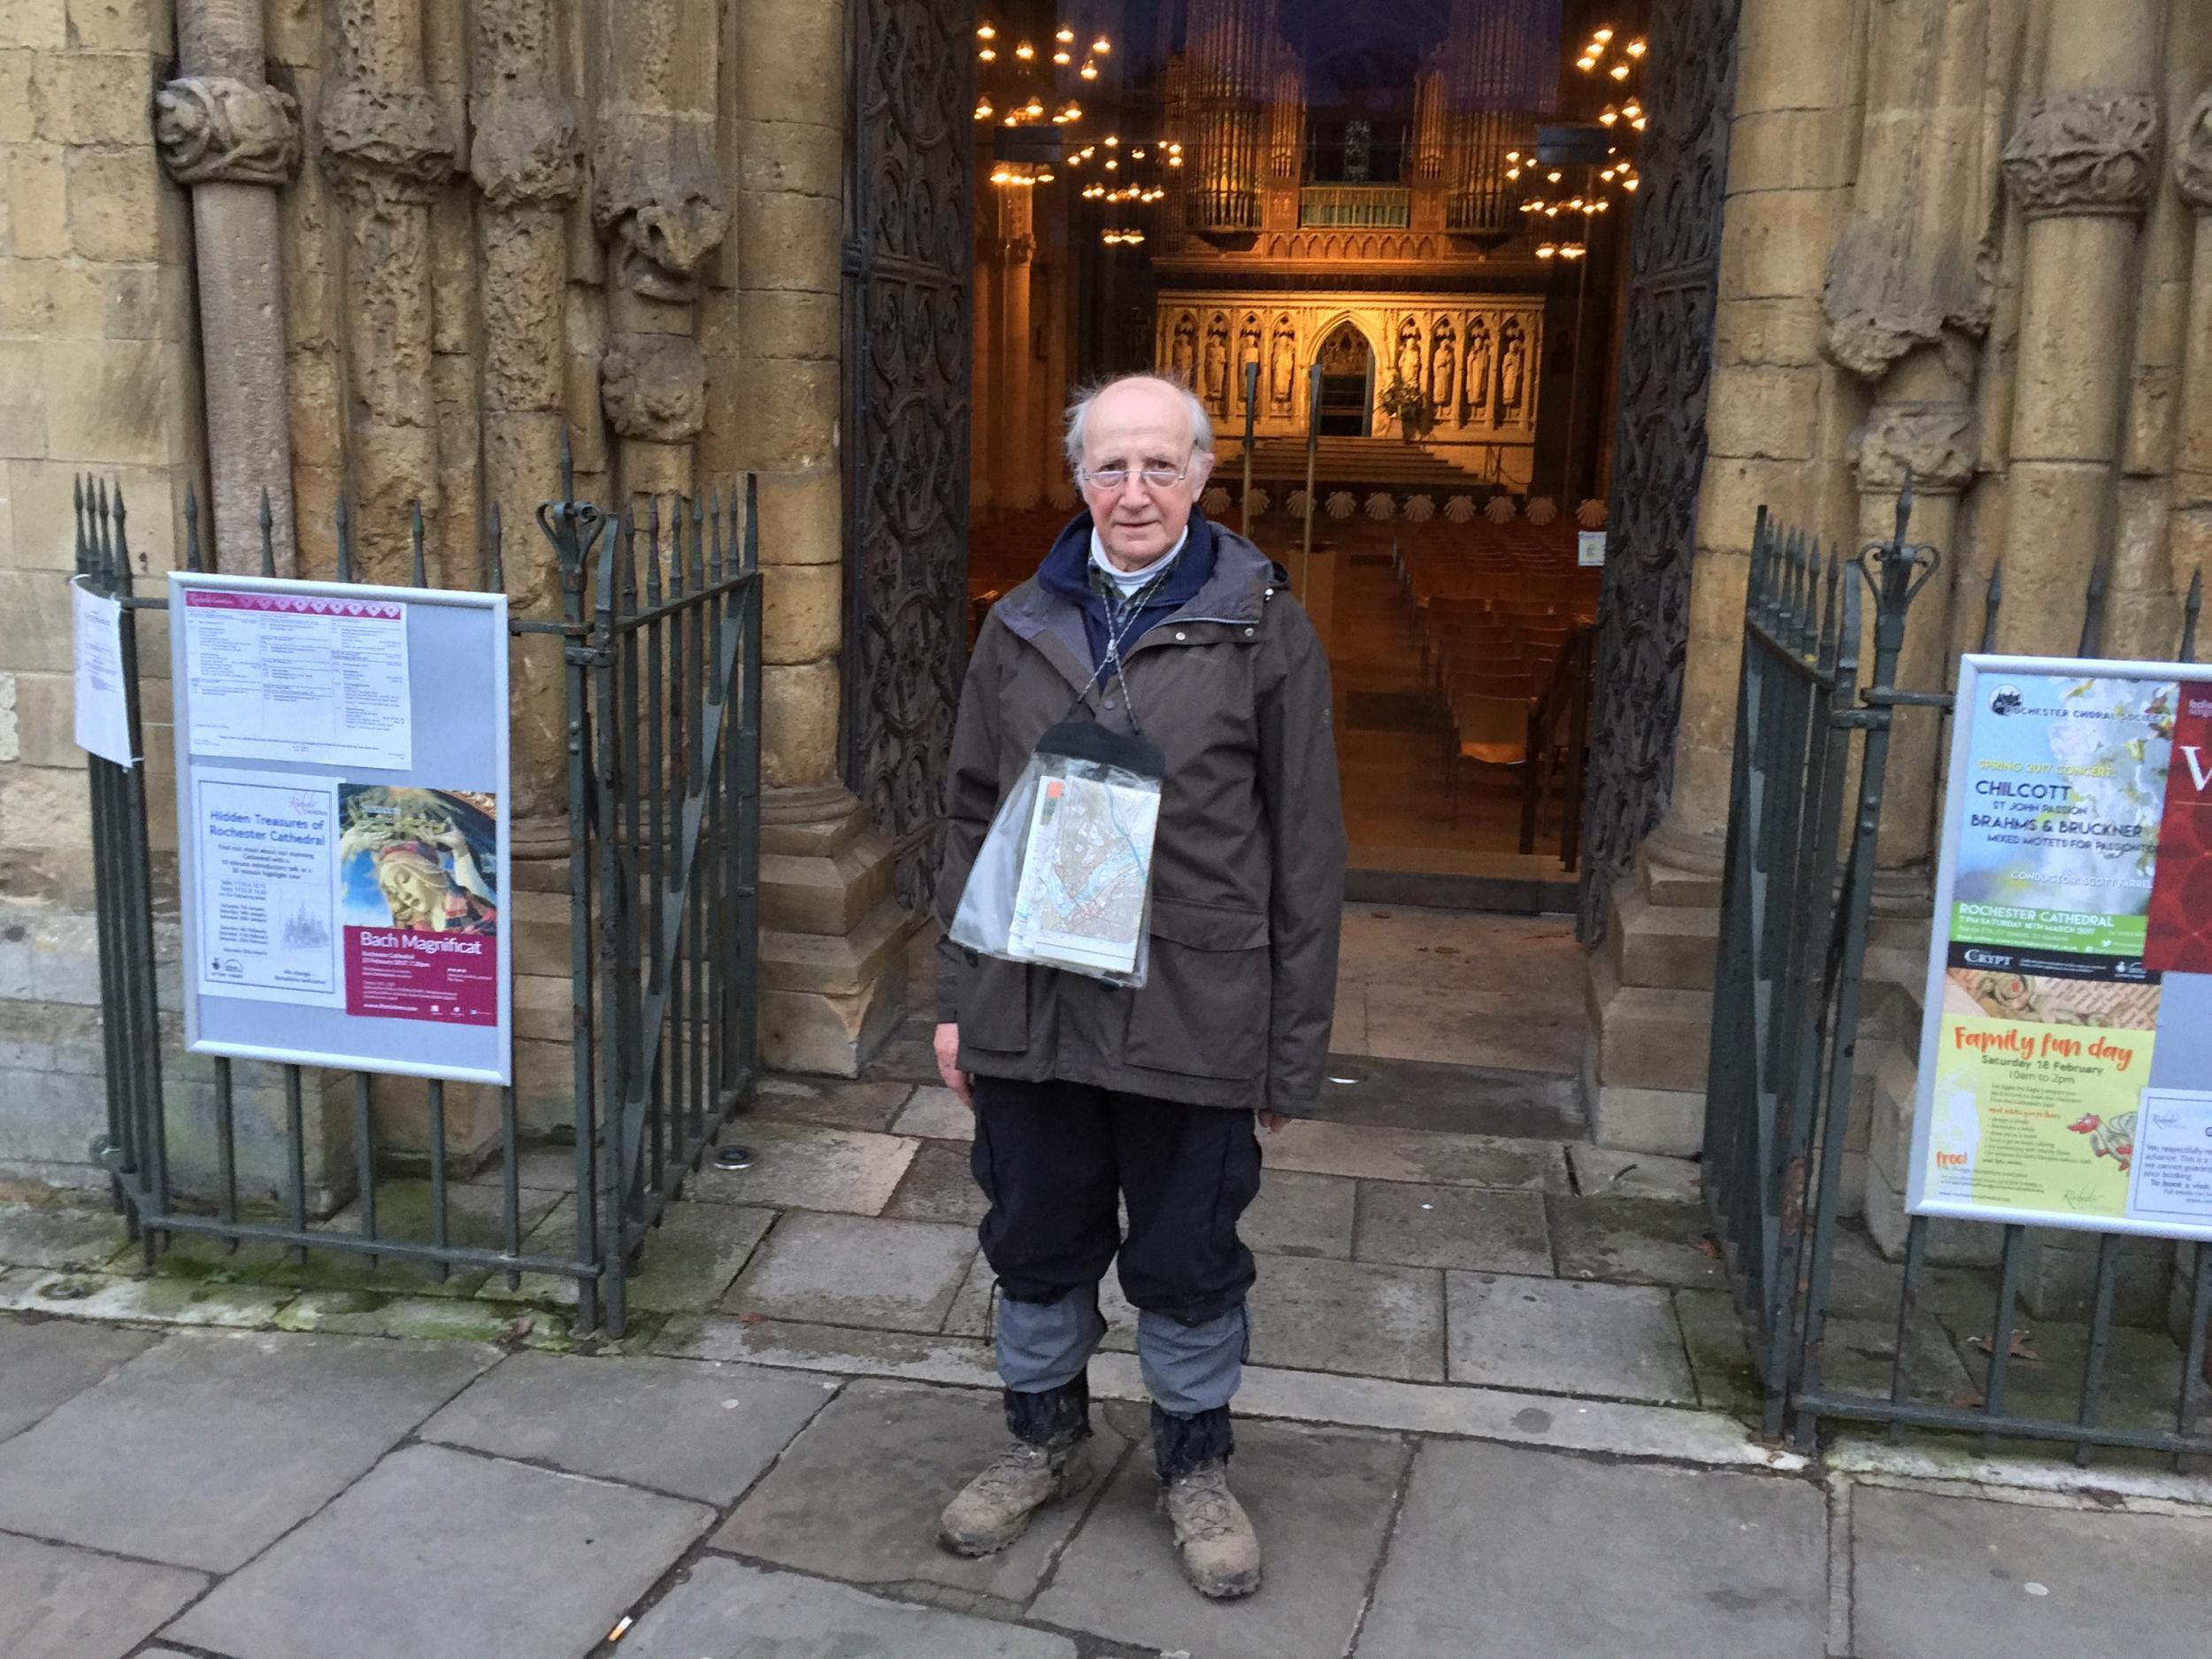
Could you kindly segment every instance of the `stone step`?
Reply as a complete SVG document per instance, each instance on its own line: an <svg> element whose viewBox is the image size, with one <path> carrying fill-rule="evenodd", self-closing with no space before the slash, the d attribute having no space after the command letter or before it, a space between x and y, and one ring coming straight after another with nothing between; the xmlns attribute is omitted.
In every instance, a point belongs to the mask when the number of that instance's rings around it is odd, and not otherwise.
<svg viewBox="0 0 2212 1659"><path fill-rule="evenodd" d="M1719 911L1704 907L1667 906L1654 903L1639 883L1625 880L1615 883L1607 897L1606 950L1616 977L1623 985L1709 992L1714 988L1719 935Z"/></svg>
<svg viewBox="0 0 2212 1659"><path fill-rule="evenodd" d="M1714 995L1710 990L1663 987L1624 983L1604 954L1593 957L1586 985L1586 1009L1596 1037L1597 1080L1601 1084L1702 1094L1706 1086Z"/></svg>

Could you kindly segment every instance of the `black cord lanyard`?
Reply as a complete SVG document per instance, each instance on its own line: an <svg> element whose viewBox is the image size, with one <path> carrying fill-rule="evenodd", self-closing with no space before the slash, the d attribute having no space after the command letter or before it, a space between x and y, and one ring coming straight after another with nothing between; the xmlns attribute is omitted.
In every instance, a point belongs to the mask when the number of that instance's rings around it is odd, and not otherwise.
<svg viewBox="0 0 2212 1659"><path fill-rule="evenodd" d="M1106 649L1103 661L1095 667L1092 678L1069 707L1070 717L1099 686L1101 676L1110 672L1120 685L1134 734L1144 736L1134 697L1125 676L1123 646L1135 630L1144 607L1166 580L1170 572L1164 570L1118 604L1111 595L1102 595L1107 616Z"/></svg>

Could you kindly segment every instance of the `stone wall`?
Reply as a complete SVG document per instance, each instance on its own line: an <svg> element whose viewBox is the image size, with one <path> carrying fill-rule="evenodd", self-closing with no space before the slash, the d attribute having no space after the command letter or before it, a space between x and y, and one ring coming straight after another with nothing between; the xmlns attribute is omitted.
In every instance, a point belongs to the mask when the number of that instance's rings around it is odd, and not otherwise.
<svg viewBox="0 0 2212 1659"><path fill-rule="evenodd" d="M1908 466L1916 482L1915 536L1944 549L1943 576L1915 605L1901 675L1907 686L1942 689L1982 635L1991 572L2004 566L1999 649L2066 654L2077 644L2092 567L2105 565L2113 588L2105 648L2117 656L2170 657L2178 642L2182 596L2212 544L2212 12L2181 0L1744 0L1714 373L1675 790L1668 815L1611 899L1609 936L1590 972L1595 1036L1586 1080L1598 1138L1613 1145L1685 1153L1700 1145L1747 553L1758 505L1840 545L1884 533ZM1886 1248L1900 1248L1921 972L1940 790L1938 720L1914 710L1900 718L1880 842L1872 995L1846 1189ZM2062 1305L2087 1284L2082 1252L2054 1235L2031 1273L2031 1298ZM1938 1239L1939 1255L1985 1251L1985 1228Z"/></svg>
<svg viewBox="0 0 2212 1659"><path fill-rule="evenodd" d="M888 851L836 778L842 560L837 439L846 11L832 0L6 0L0 15L0 1173L61 1179L101 1123L83 770L70 739L66 589L73 476L92 469L125 489L137 568L152 579L175 563L185 489L211 506L212 547L225 568L258 567L257 503L269 493L280 566L314 577L334 573L336 507L350 502L361 574L405 580L412 503L420 502L433 580L478 586L495 514L518 614L557 613L556 564L534 512L557 489L563 433L572 438L579 492L608 502L727 485L747 469L761 472L764 582L765 987L778 1012L763 1022L770 1061L856 1071L867 1032L818 986L820 957L906 930L884 875ZM569 1116L565 714L557 642L517 641L514 708L518 1079L532 1123ZM173 836L166 761L149 765L157 841ZM471 1152L494 1127L486 1114L456 1111L456 1151ZM862 950L870 1007L899 950Z"/></svg>

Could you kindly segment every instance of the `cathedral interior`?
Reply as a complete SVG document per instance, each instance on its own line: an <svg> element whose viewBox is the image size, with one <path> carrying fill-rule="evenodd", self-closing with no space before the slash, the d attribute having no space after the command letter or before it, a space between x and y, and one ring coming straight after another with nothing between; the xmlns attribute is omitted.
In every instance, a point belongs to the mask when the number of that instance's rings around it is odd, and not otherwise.
<svg viewBox="0 0 2212 1659"><path fill-rule="evenodd" d="M1394 877L1563 881L1572 868L1608 481L1612 403L1647 62L1642 0L1132 0L1080 7L1061 0L982 0L975 19L973 410L969 573L972 624L1029 571L1079 500L1060 454L1061 411L1084 384L1112 373L1152 369L1187 383L1212 413L1217 462L1204 511L1250 535L1284 565L1329 646L1356 865Z"/></svg>

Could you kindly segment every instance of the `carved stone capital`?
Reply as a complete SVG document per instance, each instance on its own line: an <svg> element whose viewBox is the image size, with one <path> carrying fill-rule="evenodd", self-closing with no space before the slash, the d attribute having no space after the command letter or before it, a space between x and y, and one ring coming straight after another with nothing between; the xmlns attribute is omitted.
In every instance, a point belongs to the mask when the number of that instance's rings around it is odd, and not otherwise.
<svg viewBox="0 0 2212 1659"><path fill-rule="evenodd" d="M2196 213L2212 213L2212 88L2208 88L2192 104L2174 143L2173 167L2177 188Z"/></svg>
<svg viewBox="0 0 2212 1659"><path fill-rule="evenodd" d="M513 88L472 101L473 134L470 151L470 173L487 199L497 207L558 207L576 198L581 184L582 142L573 110L564 98L538 89Z"/></svg>
<svg viewBox="0 0 2212 1659"><path fill-rule="evenodd" d="M703 351L688 335L627 335L602 359L602 388L604 403L615 430L624 438L668 443L686 442L702 431L705 412L706 364Z"/></svg>
<svg viewBox="0 0 2212 1659"><path fill-rule="evenodd" d="M1909 472L1918 492L1949 494L1962 490L1973 477L1979 446L1973 407L1964 403L1878 403L1854 437L1854 457L1860 488L1888 494L1901 488Z"/></svg>
<svg viewBox="0 0 2212 1659"><path fill-rule="evenodd" d="M160 158L170 176L180 185L210 181L281 185L296 174L302 155L296 101L286 92L230 77L201 76L173 80L155 94L155 138Z"/></svg>
<svg viewBox="0 0 2212 1659"><path fill-rule="evenodd" d="M2160 124L2158 104L2149 95L2117 90L2084 90L2044 96L2034 102L2003 149L2004 175L2021 207L2030 219L2055 216L2140 215L2150 197Z"/></svg>
<svg viewBox="0 0 2212 1659"><path fill-rule="evenodd" d="M631 111L611 115L601 130L593 218L599 234L614 244L616 279L636 294L662 301L686 302L696 297L698 272L726 233L728 215L721 185L711 157L710 137L697 123L671 115Z"/></svg>
<svg viewBox="0 0 2212 1659"><path fill-rule="evenodd" d="M437 100L426 87L383 87L358 81L335 84L324 99L319 116L319 137L324 160L342 185L401 202L425 203L456 171L457 145Z"/></svg>

